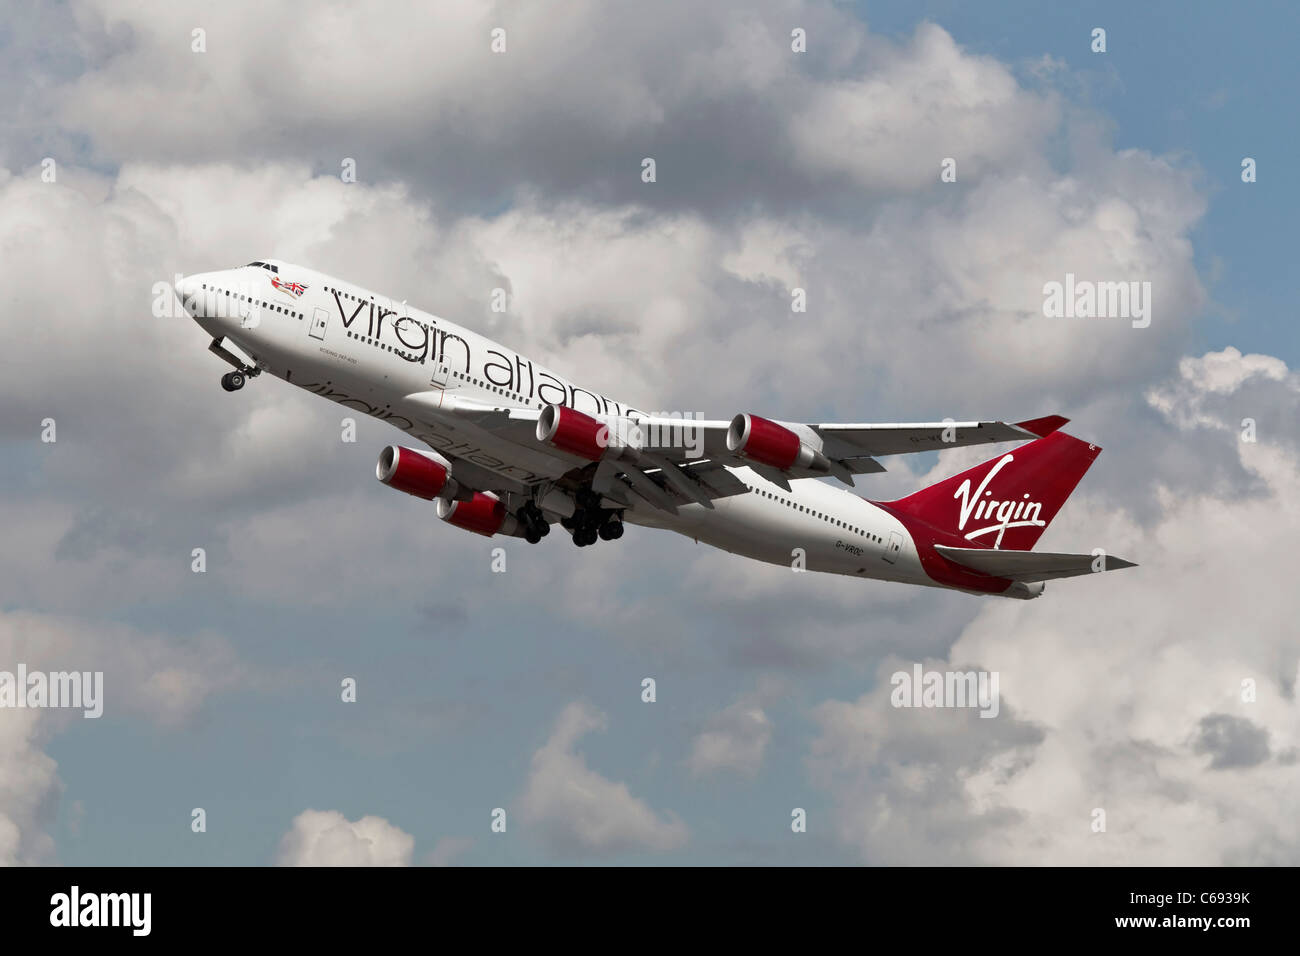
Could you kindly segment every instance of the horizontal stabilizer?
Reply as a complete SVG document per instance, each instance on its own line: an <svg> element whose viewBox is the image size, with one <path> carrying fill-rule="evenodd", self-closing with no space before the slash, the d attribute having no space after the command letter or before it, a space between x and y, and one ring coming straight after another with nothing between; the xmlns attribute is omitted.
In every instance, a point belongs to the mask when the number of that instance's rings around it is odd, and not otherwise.
<svg viewBox="0 0 1300 956"><path fill-rule="evenodd" d="M946 558L965 567L991 576L1025 582L1033 582L1092 573L1101 556L1088 554L1051 553L980 548L959 548L935 544L935 550ZM1135 563L1106 554L1098 570L1113 570L1136 566Z"/></svg>

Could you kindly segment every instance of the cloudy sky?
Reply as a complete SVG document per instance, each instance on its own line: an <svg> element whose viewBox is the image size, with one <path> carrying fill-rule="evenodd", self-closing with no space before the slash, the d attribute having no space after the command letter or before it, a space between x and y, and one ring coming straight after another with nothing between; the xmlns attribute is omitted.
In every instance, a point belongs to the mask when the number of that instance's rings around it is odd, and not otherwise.
<svg viewBox="0 0 1300 956"><path fill-rule="evenodd" d="M1294 8L1260 3L1228 16L1171 2L1045 10L1034 4L760 2L345 4L79 1L7 4L0 20L0 468L0 669L103 670L104 717L0 709L0 862L89 864L1004 863L1300 863L1295 547L1300 531L1300 344L1294 301L1295 135ZM1049 550L1107 549L1142 565L1114 576L1054 582L1038 602L1003 601L762 567L646 528L594 548L484 540L440 524L432 507L375 483L373 459L399 433L367 418L344 443L340 408L269 379L229 395L194 323L152 314L155 283L270 256L314 266L468 325L639 407L849 421L1066 416L1103 454L1040 545ZM999 672L1000 716L892 708L888 676L913 665ZM1067 275L1152 284L1152 321L1044 318L1043 285ZM952 451L858 480L864 496L895 498L980 457ZM507 313L490 311L493 288L509 290ZM501 545L509 570L492 574L490 548ZM808 312L791 313L794 287L806 289Z"/></svg>

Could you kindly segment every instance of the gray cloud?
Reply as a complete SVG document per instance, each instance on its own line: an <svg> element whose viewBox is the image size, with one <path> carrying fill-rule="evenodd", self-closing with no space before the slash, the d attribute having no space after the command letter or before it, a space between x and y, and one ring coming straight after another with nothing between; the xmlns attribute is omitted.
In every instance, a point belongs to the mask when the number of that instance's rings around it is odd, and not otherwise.
<svg viewBox="0 0 1300 956"><path fill-rule="evenodd" d="M693 739L687 764L693 774L704 775L719 771L732 771L752 777L761 769L765 753L772 734L772 723L762 708L754 701L741 700L712 717Z"/></svg>
<svg viewBox="0 0 1300 956"><path fill-rule="evenodd" d="M257 11L258 29L247 29L248 8L233 4L198 12L177 6L146 10L99 2L82 4L72 33L92 57L88 72L44 97L68 127L84 133L106 159L182 163L249 156L308 159L317 169L337 174L343 157L353 157L364 181L398 178L419 181L446 209L478 209L511 198L520 186L551 196L615 205L645 200L640 161L652 155L660 166L654 201L666 207L734 211L760 204L785 211L814 207L824 216L860 212L891 191L934 184L943 157L960 157L962 181L1043 166L1039 145L1064 119L1055 97L1026 88L998 61L964 52L940 27L926 23L903 45L870 34L850 12L819 3L788 0L760 11L735 0L702 6L675 1L656 5L563 3L542 14L526 2L470 3L428 10L359 2L325 16L297 2ZM793 28L806 30L810 53L792 52ZM506 53L490 52L490 30L506 30ZM207 52L192 53L190 33L205 29Z"/></svg>
<svg viewBox="0 0 1300 956"><path fill-rule="evenodd" d="M1236 864L1248 859L1293 860L1300 837L1287 807L1295 769L1267 757L1296 747L1297 704L1289 690L1298 672L1293 639L1283 623L1300 614L1294 589L1280 586L1268 569L1285 566L1300 520L1292 493L1300 479L1300 458L1288 445L1236 442L1232 453L1264 490L1232 499L1186 488L1196 480L1162 472L1158 476L1159 516L1142 528L1107 496L1084 494L1049 532L1087 551L1095 541L1142 564L1126 577L1056 583L1039 602L982 604L948 654L949 667L973 662L1000 673L1003 700L1016 719L1004 728L1002 719L973 721L968 740L946 715L909 711L889 713L877 693L854 702L828 701L818 711L822 732L809 753L816 779L838 800L840 832L868 859L929 859L939 845L956 847L972 861L1027 864L1045 858L1074 863ZM1212 395L1224 400L1256 385L1259 368L1269 369L1266 403L1299 411L1300 399L1284 366L1227 350L1188 361L1182 373L1154 389L1167 422L1185 436L1206 427L1195 414ZM1247 679L1259 687L1258 700L1244 704L1241 689ZM1106 813L1106 831L1093 832L1093 814L1098 808ZM915 729L945 720L949 723L927 736ZM1232 543L1206 550L1205 541Z"/></svg>
<svg viewBox="0 0 1300 956"><path fill-rule="evenodd" d="M1211 755L1210 768L1217 770L1253 767L1269 758L1268 730L1257 726L1245 718L1229 714L1209 714L1201 719L1193 748L1196 753Z"/></svg>
<svg viewBox="0 0 1300 956"><path fill-rule="evenodd" d="M668 851L685 845L689 830L672 813L662 818L640 799L632 795L626 785L609 780L587 766L585 758L574 747L584 735L605 727L605 715L582 703L574 701L561 712L551 736L533 757L531 769L520 803L521 814L528 829L541 837L552 853L564 857L592 856L606 857L638 850Z"/></svg>
<svg viewBox="0 0 1300 956"><path fill-rule="evenodd" d="M21 663L29 672L101 672L100 696L101 716L87 721L77 709L0 709L0 837L0 866L54 863L54 842L50 833L64 788L56 763L44 750L54 733L102 735L101 727L125 717L143 718L170 730L184 725L216 694L228 690L245 677L244 667L224 640L210 633L187 637L149 632L108 622L19 611L0 612L0 669L13 674Z"/></svg>

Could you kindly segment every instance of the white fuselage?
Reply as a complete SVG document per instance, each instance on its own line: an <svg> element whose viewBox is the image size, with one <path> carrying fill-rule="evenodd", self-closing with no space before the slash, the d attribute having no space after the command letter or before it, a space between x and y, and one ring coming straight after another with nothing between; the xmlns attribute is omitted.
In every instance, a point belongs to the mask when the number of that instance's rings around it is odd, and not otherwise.
<svg viewBox="0 0 1300 956"><path fill-rule="evenodd" d="M177 288L195 321L214 337L233 342L259 369L349 408L384 420L455 461L456 479L474 488L508 487L520 494L555 481L582 462L552 448L524 446L447 409L466 400L493 407L539 409L549 404L567 405L592 415L638 417L646 413L577 385L511 349L446 320L321 273L274 260L263 267L254 266L184 277ZM694 503L681 505L676 515L644 505L627 508L624 519L639 525L667 529L732 553L774 564L825 572L936 586L922 568L911 535L894 515L853 493L815 479L798 480L786 491L746 467L728 468L750 491L714 500L713 510Z"/></svg>

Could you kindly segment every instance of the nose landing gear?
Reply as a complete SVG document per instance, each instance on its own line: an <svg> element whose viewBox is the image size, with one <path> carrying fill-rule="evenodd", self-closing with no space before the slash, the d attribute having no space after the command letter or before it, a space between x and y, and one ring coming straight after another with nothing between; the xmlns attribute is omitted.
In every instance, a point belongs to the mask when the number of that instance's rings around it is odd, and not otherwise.
<svg viewBox="0 0 1300 956"><path fill-rule="evenodd" d="M209 350L234 367L235 371L227 373L221 377L221 387L228 392L233 392L242 388L249 377L257 376L262 369L249 365L225 347L221 338L215 338L209 346Z"/></svg>

